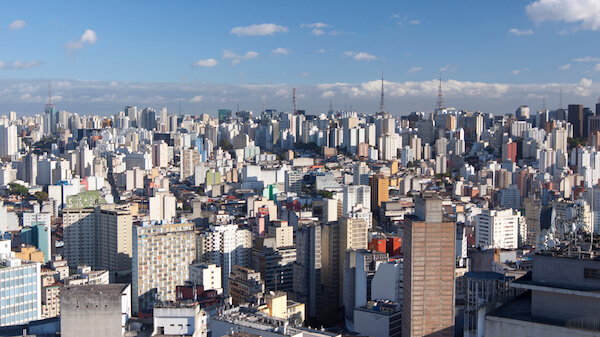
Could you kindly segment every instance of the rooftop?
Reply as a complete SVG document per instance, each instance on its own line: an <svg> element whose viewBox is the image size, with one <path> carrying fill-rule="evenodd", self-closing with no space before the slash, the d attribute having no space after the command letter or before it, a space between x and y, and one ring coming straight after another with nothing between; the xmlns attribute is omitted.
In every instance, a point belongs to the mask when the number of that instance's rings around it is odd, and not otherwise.
<svg viewBox="0 0 600 337"><path fill-rule="evenodd" d="M88 285L66 286L61 289L61 295L79 296L100 295L115 296L119 296L130 284L109 284L107 285Z"/></svg>

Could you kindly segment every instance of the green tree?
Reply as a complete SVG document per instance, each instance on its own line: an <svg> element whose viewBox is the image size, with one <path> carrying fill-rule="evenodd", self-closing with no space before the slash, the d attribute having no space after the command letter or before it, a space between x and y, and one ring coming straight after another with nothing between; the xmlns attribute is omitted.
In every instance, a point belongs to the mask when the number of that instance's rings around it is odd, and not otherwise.
<svg viewBox="0 0 600 337"><path fill-rule="evenodd" d="M219 145L224 151L228 151L233 149L233 146L228 138L224 138L220 140Z"/></svg>
<svg viewBox="0 0 600 337"><path fill-rule="evenodd" d="M29 193L27 187L24 186L17 183L11 183L9 186L9 193L15 195L20 195L21 197L25 197L30 194Z"/></svg>
<svg viewBox="0 0 600 337"><path fill-rule="evenodd" d="M36 199L37 199L40 204L47 200L48 198L48 194L46 192L42 191L39 191L34 194L34 195Z"/></svg>

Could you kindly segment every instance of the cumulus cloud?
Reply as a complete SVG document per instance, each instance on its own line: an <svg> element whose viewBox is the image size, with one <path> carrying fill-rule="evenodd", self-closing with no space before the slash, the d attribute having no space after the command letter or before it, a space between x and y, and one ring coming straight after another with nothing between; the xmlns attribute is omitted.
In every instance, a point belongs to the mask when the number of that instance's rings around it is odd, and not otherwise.
<svg viewBox="0 0 600 337"><path fill-rule="evenodd" d="M27 24L25 21L21 20L15 20L8 26L9 30L18 30L23 28L27 26Z"/></svg>
<svg viewBox="0 0 600 337"><path fill-rule="evenodd" d="M578 62L600 62L600 57L597 57L588 56L581 58L577 58L573 59L573 61Z"/></svg>
<svg viewBox="0 0 600 337"><path fill-rule="evenodd" d="M319 36L324 34L324 31L322 29L318 29L316 28L312 30L311 33L316 36Z"/></svg>
<svg viewBox="0 0 600 337"><path fill-rule="evenodd" d="M527 14L531 20L537 23L547 21L561 21L571 23L577 22L581 24L579 28L589 30L598 30L600 27L600 2L593 0L537 0L526 6L526 10Z"/></svg>
<svg viewBox="0 0 600 337"><path fill-rule="evenodd" d="M564 64L566 65L561 65L557 68L560 70L569 70L571 68L571 64Z"/></svg>
<svg viewBox="0 0 600 337"><path fill-rule="evenodd" d="M529 71L531 69L527 68L522 68L524 69L518 69L514 70L511 72L513 75L517 75L525 71Z"/></svg>
<svg viewBox="0 0 600 337"><path fill-rule="evenodd" d="M13 69L22 70L31 68L36 67L42 65L42 62L36 60L34 61L30 61L26 62L22 61L16 61L12 63L3 61L0 61L0 69Z"/></svg>
<svg viewBox="0 0 600 337"><path fill-rule="evenodd" d="M210 59L199 60L193 63L192 66L193 67L213 67L219 64L220 63L216 60L212 58L208 58Z"/></svg>
<svg viewBox="0 0 600 337"><path fill-rule="evenodd" d="M275 49L271 52L274 54L281 55L288 55L290 52L291 51L287 48L280 48L282 47Z"/></svg>
<svg viewBox="0 0 600 337"><path fill-rule="evenodd" d="M597 63L594 68L594 71L600 71L600 63Z"/></svg>
<svg viewBox="0 0 600 337"><path fill-rule="evenodd" d="M417 72L423 69L421 68L423 67L412 67L409 71L409 73Z"/></svg>
<svg viewBox="0 0 600 337"><path fill-rule="evenodd" d="M231 59L232 61L231 66L239 64L242 60L254 59L258 57L260 53L253 51L248 51L246 54L242 55L237 54L230 50L223 50L223 58L226 59Z"/></svg>
<svg viewBox="0 0 600 337"><path fill-rule="evenodd" d="M287 27L279 25L272 23L265 23L261 24L254 24L250 26L243 27L243 26L236 27L231 29L230 34L234 34L240 36L260 36L273 35L277 33L286 33L289 31Z"/></svg>
<svg viewBox="0 0 600 337"><path fill-rule="evenodd" d="M509 34L510 33L517 36L529 35L533 34L533 31L531 29L525 30L520 30L516 28L513 28L509 30Z"/></svg>
<svg viewBox="0 0 600 337"><path fill-rule="evenodd" d="M195 96L188 101L192 103L197 103L202 102L203 98L201 95L196 95L198 96Z"/></svg>
<svg viewBox="0 0 600 337"><path fill-rule="evenodd" d="M97 35L94 31L90 29L86 29L84 33L77 39L66 44L65 47L66 49L71 51L83 48L86 44L88 45L92 45L96 43L97 41Z"/></svg>
<svg viewBox="0 0 600 337"><path fill-rule="evenodd" d="M348 57L352 57L354 59L358 61L370 61L380 59L380 58L374 55L368 53L362 52L358 52L346 51L345 53L344 51L344 56Z"/></svg>

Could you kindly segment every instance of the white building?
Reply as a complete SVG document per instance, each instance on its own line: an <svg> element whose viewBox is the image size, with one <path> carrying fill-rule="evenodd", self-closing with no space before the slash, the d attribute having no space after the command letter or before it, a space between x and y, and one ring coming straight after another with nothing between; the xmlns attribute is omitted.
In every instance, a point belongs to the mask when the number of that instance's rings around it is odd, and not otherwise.
<svg viewBox="0 0 600 337"><path fill-rule="evenodd" d="M221 294L223 290L222 287L222 268L214 264L197 263L190 265L189 270L189 280L196 285L202 285L204 288L204 290L217 290L217 294Z"/></svg>
<svg viewBox="0 0 600 337"><path fill-rule="evenodd" d="M149 220L151 221L172 220L173 217L176 217L176 200L175 196L170 193L166 192L161 192L153 196L148 198L149 202L148 210L149 214Z"/></svg>
<svg viewBox="0 0 600 337"><path fill-rule="evenodd" d="M187 304L175 302L176 303L162 303L154 307L153 313L154 327L153 335L166 336L181 336L204 337L208 336L208 313L201 309L198 304Z"/></svg>
<svg viewBox="0 0 600 337"><path fill-rule="evenodd" d="M495 210L483 209L480 214L476 216L476 237L477 245L491 248L508 249L516 249L518 246L518 235L521 217L520 212L510 209Z"/></svg>

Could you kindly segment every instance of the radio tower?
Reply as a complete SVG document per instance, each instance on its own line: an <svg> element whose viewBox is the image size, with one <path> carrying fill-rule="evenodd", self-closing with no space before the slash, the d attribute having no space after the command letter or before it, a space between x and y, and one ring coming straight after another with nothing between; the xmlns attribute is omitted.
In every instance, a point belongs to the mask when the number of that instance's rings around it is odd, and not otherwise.
<svg viewBox="0 0 600 337"><path fill-rule="evenodd" d="M542 111L546 111L546 103L545 96L543 96L543 100L542 104L543 103L542 107Z"/></svg>
<svg viewBox="0 0 600 337"><path fill-rule="evenodd" d="M297 115L298 111L297 109L296 92L296 88L293 88L293 114L296 115Z"/></svg>
<svg viewBox="0 0 600 337"><path fill-rule="evenodd" d="M562 98L562 86L560 89L559 105L559 109L563 110L561 109L563 109Z"/></svg>
<svg viewBox="0 0 600 337"><path fill-rule="evenodd" d="M436 111L442 110L444 107L444 102L442 92L442 80L441 73L440 71L439 85L439 89L437 99L437 106Z"/></svg>
<svg viewBox="0 0 600 337"><path fill-rule="evenodd" d="M381 87L381 99L380 103L379 112L383 115L386 111L384 100L384 84L383 71L382 69Z"/></svg>

